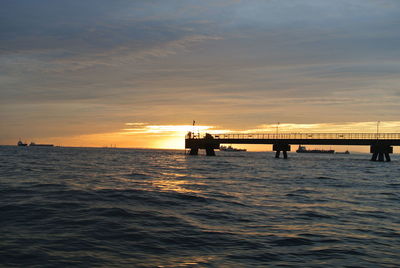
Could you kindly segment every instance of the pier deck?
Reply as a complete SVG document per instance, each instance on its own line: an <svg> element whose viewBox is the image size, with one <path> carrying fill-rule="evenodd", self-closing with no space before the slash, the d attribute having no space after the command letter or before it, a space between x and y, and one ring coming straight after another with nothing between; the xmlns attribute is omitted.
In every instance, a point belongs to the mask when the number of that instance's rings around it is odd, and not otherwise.
<svg viewBox="0 0 400 268"><path fill-rule="evenodd" d="M390 153L393 153L393 146L400 146L400 133L312 133L300 133L260 134L241 133L237 134L233 133L225 134L198 134L188 133L185 138L185 148L189 148L192 155L197 155L199 149L205 149L208 156L216 155L214 149L219 149L221 144L272 144L277 158L282 150L284 158L287 158L287 152L291 150L290 145L357 145L370 146L370 151L372 155L371 161L384 161L384 157L390 162Z"/></svg>

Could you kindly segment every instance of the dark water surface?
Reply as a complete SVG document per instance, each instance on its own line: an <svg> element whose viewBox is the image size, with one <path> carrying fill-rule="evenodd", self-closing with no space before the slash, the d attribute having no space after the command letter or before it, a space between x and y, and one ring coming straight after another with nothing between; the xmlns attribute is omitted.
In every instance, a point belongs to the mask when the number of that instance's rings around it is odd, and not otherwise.
<svg viewBox="0 0 400 268"><path fill-rule="evenodd" d="M2 146L0 152L0 266L37 267L114 267L118 266L139 267L300 267L400 267L400 159L395 154L391 163L369 162L369 154L335 155L318 155L290 154L288 160L274 159L272 153L230 152L217 152L217 157L187 156L180 151L112 149L62 148L23 148Z"/></svg>

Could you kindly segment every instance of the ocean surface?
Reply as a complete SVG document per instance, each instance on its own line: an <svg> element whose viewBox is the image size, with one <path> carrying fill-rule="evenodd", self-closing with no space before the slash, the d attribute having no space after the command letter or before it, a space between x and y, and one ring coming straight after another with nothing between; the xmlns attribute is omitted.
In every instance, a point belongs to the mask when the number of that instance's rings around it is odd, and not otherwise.
<svg viewBox="0 0 400 268"><path fill-rule="evenodd" d="M12 146L0 146L0 266L5 267L400 267L400 157L394 154L390 163L370 162L370 154L327 155L290 153L288 160L274 158L273 152L218 152L216 157L185 155L183 151L100 148L27 148Z"/></svg>

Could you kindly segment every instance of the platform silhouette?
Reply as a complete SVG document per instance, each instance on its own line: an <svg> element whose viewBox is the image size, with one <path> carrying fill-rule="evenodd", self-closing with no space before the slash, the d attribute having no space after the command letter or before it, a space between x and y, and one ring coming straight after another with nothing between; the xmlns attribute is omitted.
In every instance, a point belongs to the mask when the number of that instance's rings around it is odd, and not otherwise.
<svg viewBox="0 0 400 268"><path fill-rule="evenodd" d="M190 155L198 155L199 149L205 149L207 156L215 156L215 149L219 149L221 144L272 144L275 152L275 157L279 159L281 151L283 154L283 158L287 159L287 152L291 150L291 145L351 145L370 146L370 151L372 154L371 161L378 161L391 161L390 154L393 153L393 146L400 146L400 133L291 133L269 134L244 134L240 133L220 134L196 134L189 132L185 138L185 148L190 149Z"/></svg>

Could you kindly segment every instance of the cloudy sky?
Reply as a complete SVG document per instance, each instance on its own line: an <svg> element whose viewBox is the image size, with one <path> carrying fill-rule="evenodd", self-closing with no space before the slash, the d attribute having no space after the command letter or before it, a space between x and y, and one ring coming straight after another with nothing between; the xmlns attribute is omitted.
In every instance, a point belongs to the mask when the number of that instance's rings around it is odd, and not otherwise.
<svg viewBox="0 0 400 268"><path fill-rule="evenodd" d="M400 0L209 0L115 0L111 1L99 0L1 0L0 16L0 144L15 144L18 139L77 146L102 146L112 144L128 147L177 147L182 134L189 129L193 119L200 129L219 131L273 130L277 122L281 122L282 131L353 131L374 132L376 121L381 121L383 131L400 132Z"/></svg>

